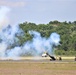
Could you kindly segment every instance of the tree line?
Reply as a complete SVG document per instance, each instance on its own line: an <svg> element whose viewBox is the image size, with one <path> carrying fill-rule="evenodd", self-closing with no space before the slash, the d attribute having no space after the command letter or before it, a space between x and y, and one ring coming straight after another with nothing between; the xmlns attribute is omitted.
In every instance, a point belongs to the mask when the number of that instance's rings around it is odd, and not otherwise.
<svg viewBox="0 0 76 75"><path fill-rule="evenodd" d="M60 35L61 40L60 43L62 44L55 48L58 50L56 50L56 54L61 55L75 55L76 53L76 21L70 22L72 21L66 22L68 21L62 22L60 22L56 20L55 21L51 21L47 24L37 24L29 22L26 22L19 24L20 28L24 31L24 35L21 37L19 37L21 46L24 42L28 42L27 41L32 39L32 37L29 33L29 32L27 31L32 30L40 32L42 37L44 37L48 38L49 37L51 33L56 32Z"/></svg>

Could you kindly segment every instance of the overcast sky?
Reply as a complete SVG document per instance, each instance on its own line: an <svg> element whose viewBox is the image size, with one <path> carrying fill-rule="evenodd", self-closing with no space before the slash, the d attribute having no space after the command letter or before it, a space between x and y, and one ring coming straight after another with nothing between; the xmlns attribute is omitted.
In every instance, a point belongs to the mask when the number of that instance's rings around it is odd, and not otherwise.
<svg viewBox="0 0 76 75"><path fill-rule="evenodd" d="M26 21L29 22L38 23L36 24L42 23L46 23L44 24L49 23L49 21L57 20L60 21L75 21L76 19L76 0L0 0L0 6L5 6L9 7L11 11L10 12L9 17L10 15L10 23L13 24L17 24L22 22L22 23Z"/></svg>

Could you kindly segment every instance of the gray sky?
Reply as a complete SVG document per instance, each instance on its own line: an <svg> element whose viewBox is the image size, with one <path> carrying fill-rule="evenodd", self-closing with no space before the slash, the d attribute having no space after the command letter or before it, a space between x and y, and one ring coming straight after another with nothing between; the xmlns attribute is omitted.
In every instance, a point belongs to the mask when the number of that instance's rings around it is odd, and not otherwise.
<svg viewBox="0 0 76 75"><path fill-rule="evenodd" d="M13 24L17 24L22 22L22 23L26 21L35 23L39 24L40 23L49 23L49 21L57 20L60 21L75 21L76 19L76 0L0 0L0 6L6 6L10 8L11 10L9 15L10 17L10 23Z"/></svg>

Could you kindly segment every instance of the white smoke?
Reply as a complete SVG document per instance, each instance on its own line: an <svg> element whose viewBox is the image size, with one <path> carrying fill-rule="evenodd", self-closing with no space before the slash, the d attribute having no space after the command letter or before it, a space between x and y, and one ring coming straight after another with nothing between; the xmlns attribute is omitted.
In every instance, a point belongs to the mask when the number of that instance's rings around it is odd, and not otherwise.
<svg viewBox="0 0 76 75"><path fill-rule="evenodd" d="M0 29L2 29L4 27L8 25L9 21L8 15L10 11L10 8L9 8L5 6L1 6L0 9Z"/></svg>
<svg viewBox="0 0 76 75"><path fill-rule="evenodd" d="M20 30L18 25L12 25L14 26L10 25L7 24L9 24L9 20L8 15L10 11L10 9L9 8L5 6L1 6L0 9L0 57L3 57L10 56L9 52L11 51L9 50L10 48L12 52L11 46L15 45L15 43L17 43L19 39L16 37L21 35L20 32L21 34L22 30ZM16 53L15 56L17 56ZM15 53L14 51L13 54ZM15 49L16 49L16 48L15 47ZM12 54L12 56L13 56L13 55Z"/></svg>
<svg viewBox="0 0 76 75"><path fill-rule="evenodd" d="M0 17L1 15L0 20L0 57L12 57L10 58L15 59L15 57L19 57L23 55L29 55L36 56L40 55L44 52L46 51L50 53L48 54L51 54L52 56L53 52L53 48L52 50L53 47L58 45L60 40L60 35L56 33L55 32L51 34L49 38L41 37L41 34L39 32L33 31L28 31L31 36L33 36L32 40L30 40L26 42L21 46L18 45L19 38L18 40L17 36L22 36L23 32L19 27L19 25L12 25L14 26L8 25L8 19L7 14L9 13L10 9L6 7L4 7L4 6L0 8Z"/></svg>
<svg viewBox="0 0 76 75"><path fill-rule="evenodd" d="M55 32L51 34L49 38L47 38L43 37L45 38L41 37L41 36L39 32L33 31L29 31L30 35L33 35L33 39L30 41L25 42L23 46L17 46L16 48L16 46L13 48L9 50L7 50L5 51L7 55L5 56L13 58L14 57L19 57L23 55L27 55L28 54L34 56L38 56L42 54L42 53L46 51L50 53L49 54L53 55L51 54L53 54L52 51L53 53L53 49L52 49L54 45L57 46L59 44L60 40L60 35L56 33Z"/></svg>
<svg viewBox="0 0 76 75"><path fill-rule="evenodd" d="M5 51L7 47L8 46L4 43L6 42L2 42L1 44L0 42L0 56L3 57L5 56Z"/></svg>
<svg viewBox="0 0 76 75"><path fill-rule="evenodd" d="M50 52L48 53L52 55L53 53L52 54L53 50L52 48L55 46L59 45L60 39L60 35L56 33L55 32L51 34L49 38L41 37L40 33L35 31L29 31L30 35L34 35L33 36L32 42L28 42L24 44L24 48L26 51L27 47L27 43L28 45L28 50L32 51L30 52L34 54L32 55L39 55L46 51L46 52Z"/></svg>

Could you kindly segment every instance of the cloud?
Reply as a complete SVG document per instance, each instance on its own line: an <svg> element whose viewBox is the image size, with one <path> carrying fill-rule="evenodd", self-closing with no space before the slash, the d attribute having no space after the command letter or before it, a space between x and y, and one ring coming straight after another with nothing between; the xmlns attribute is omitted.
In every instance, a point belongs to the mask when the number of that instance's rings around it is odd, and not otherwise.
<svg viewBox="0 0 76 75"><path fill-rule="evenodd" d="M8 1L4 0L0 0L0 5L3 6L16 7L21 7L25 6L25 2L21 1L12 1L6 0Z"/></svg>

